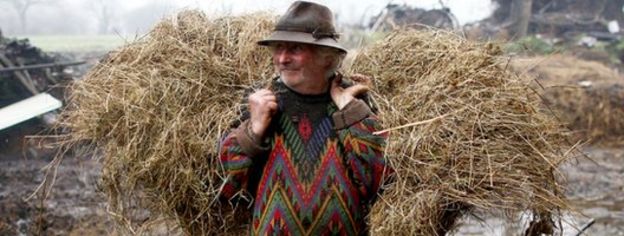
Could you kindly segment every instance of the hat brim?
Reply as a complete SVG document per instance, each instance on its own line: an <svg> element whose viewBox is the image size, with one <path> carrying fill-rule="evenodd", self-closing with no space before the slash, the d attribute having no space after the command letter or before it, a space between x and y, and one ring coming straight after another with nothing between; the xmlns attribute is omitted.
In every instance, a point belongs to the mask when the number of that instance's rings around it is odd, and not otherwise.
<svg viewBox="0 0 624 236"><path fill-rule="evenodd" d="M348 51L340 45L335 39L331 38L325 38L317 39L312 36L312 34L303 32L283 31L274 31L267 39L261 40L257 42L259 45L266 46L276 42L293 42L310 44L314 45L325 46L333 48L345 53Z"/></svg>

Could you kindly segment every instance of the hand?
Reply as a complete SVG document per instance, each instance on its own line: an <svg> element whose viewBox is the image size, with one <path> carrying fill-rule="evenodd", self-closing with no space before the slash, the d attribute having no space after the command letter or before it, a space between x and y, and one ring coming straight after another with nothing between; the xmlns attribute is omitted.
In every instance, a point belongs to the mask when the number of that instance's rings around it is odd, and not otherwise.
<svg viewBox="0 0 624 236"><path fill-rule="evenodd" d="M263 136L271 121L272 117L276 112L278 108L276 96L273 93L273 92L267 89L262 89L253 93L248 97L248 101L250 114L251 129L254 135L258 138Z"/></svg>
<svg viewBox="0 0 624 236"><path fill-rule="evenodd" d="M336 78L332 81L330 93L333 101L338 107L341 110L352 100L357 96L364 93L368 91L371 84L371 81L369 77L359 74L355 74L349 78L356 83L352 86L347 88L342 88L340 85L342 80L342 76L336 76Z"/></svg>

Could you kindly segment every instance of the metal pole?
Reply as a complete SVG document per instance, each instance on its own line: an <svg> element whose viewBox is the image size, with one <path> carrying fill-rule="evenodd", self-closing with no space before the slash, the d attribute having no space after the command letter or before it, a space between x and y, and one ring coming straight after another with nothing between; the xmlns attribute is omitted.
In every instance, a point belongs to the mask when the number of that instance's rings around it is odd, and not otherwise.
<svg viewBox="0 0 624 236"><path fill-rule="evenodd" d="M5 72L22 71L38 69L56 67L60 67L71 66L80 65L86 63L86 61L77 61L73 62L50 63L31 65L29 65L16 67L0 68L0 73Z"/></svg>

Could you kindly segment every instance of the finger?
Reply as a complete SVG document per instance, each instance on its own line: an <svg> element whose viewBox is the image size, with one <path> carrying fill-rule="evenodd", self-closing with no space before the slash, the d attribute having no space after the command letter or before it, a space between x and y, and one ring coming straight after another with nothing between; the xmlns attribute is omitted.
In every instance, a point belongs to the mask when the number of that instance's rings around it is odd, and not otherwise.
<svg viewBox="0 0 624 236"><path fill-rule="evenodd" d="M250 101L254 100L256 101L261 100L263 96L261 92L255 92L251 94L250 94L247 99Z"/></svg>
<svg viewBox="0 0 624 236"><path fill-rule="evenodd" d="M357 84L345 89L345 93L351 94L351 95L355 97L356 96L367 92L368 90L369 92L369 87L365 85L359 84Z"/></svg>
<svg viewBox="0 0 624 236"><path fill-rule="evenodd" d="M253 94L256 94L260 96L263 96L268 94L272 94L272 92L270 90L266 89L260 89L254 92L256 93Z"/></svg>
<svg viewBox="0 0 624 236"><path fill-rule="evenodd" d="M268 102L276 102L277 100L276 96L272 95L266 95L262 97L263 101Z"/></svg>
<svg viewBox="0 0 624 236"><path fill-rule="evenodd" d="M354 74L351 78L354 82L364 84L366 85L370 85L372 81L371 81L370 77L360 74Z"/></svg>
<svg viewBox="0 0 624 236"><path fill-rule="evenodd" d="M260 95L263 97L275 97L275 95L272 91L269 91Z"/></svg>
<svg viewBox="0 0 624 236"><path fill-rule="evenodd" d="M358 82L362 80L364 76L360 74L354 74L350 76L350 79L354 81Z"/></svg>
<svg viewBox="0 0 624 236"><path fill-rule="evenodd" d="M270 102L266 104L268 105L267 106L271 112L273 112L277 111L278 107L278 104L275 102Z"/></svg>
<svg viewBox="0 0 624 236"><path fill-rule="evenodd" d="M367 76L366 80L364 80L361 84L365 85L369 87L373 86L372 85L372 80L368 77Z"/></svg>

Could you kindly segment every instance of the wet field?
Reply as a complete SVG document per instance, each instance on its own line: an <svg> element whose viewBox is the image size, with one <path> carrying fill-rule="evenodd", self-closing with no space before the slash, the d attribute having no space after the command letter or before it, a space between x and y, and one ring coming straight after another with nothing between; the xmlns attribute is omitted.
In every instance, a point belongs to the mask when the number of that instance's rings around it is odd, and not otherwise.
<svg viewBox="0 0 624 236"><path fill-rule="evenodd" d="M55 182L45 201L41 201L44 191L29 198L45 179L44 168L52 161L51 153L40 153L34 154L29 151L24 155L31 157L0 156L0 209L0 235L109 235L111 226L106 214L104 196L98 193L96 189L100 166L94 159L80 160L76 158L65 158L57 170ZM33 157L37 155L43 155L43 157Z"/></svg>
<svg viewBox="0 0 624 236"><path fill-rule="evenodd" d="M587 217L595 219L596 223L587 230L587 235L624 235L624 147L620 148L590 148L586 149L586 153L594 160L580 159L577 165L566 166L563 170L567 176L569 184L569 191L568 195L580 212ZM580 220L588 221L586 219L580 218Z"/></svg>
<svg viewBox="0 0 624 236"><path fill-rule="evenodd" d="M582 150L590 158L580 157L563 166L560 171L567 177L568 184L567 195L578 212L568 212L561 220L561 224L554 235L577 236L580 229L593 221L594 223L586 229L582 235L603 236L609 236L624 235L624 147L611 147L607 148L589 147ZM492 217L485 219L485 223L472 219L465 220L464 224L455 235L522 235L522 230L526 229L527 220L520 216L522 226L515 224L507 224L498 218Z"/></svg>
<svg viewBox="0 0 624 236"><path fill-rule="evenodd" d="M43 169L52 161L52 153L31 149L0 153L0 217L0 235L115 235L105 209L105 197L96 190L100 166L97 161L89 157L66 157L59 166L55 183L46 200L42 202L40 194L26 200L44 179ZM577 235L579 228L594 219L595 223L585 231L585 235L609 236L614 235L624 235L624 148L608 148L588 147L583 150L592 159L580 158L562 167L561 171L568 177L568 189L567 194L579 212L566 214L561 223L562 230L556 232L565 235ZM517 224L510 225L494 217L487 217L484 223L473 218L464 220L463 225L452 235L520 235L524 227Z"/></svg>

